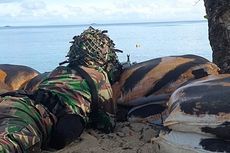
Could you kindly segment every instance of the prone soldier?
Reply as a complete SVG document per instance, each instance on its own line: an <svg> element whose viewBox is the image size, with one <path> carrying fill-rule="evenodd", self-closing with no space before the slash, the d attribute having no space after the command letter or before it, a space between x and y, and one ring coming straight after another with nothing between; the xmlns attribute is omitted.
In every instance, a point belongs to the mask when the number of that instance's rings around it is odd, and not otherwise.
<svg viewBox="0 0 230 153"><path fill-rule="evenodd" d="M0 123L0 152L40 152L42 148L49 146L58 149L62 148L80 136L86 126L91 126L107 133L112 132L115 125L115 120L116 106L112 98L112 92L111 83L115 82L120 74L121 66L118 60L116 53L115 45L111 39L105 34L108 31L101 31L90 27L78 36L75 36L67 56L68 58L64 63L68 65L58 67L54 70L39 84L38 88L33 94L15 93L2 95L0 106L0 112L1 116Z"/></svg>

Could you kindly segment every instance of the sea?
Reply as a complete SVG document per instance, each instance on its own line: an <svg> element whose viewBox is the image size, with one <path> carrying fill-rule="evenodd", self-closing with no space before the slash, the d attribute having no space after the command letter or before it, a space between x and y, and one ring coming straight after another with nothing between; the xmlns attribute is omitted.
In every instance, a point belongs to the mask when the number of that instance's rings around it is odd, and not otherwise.
<svg viewBox="0 0 230 153"><path fill-rule="evenodd" d="M108 30L108 34L114 42L117 49L123 50L123 53L118 53L119 60L122 62L127 62L127 55L130 55L131 62L140 62L154 58L187 54L195 54L206 58L211 61L212 59L212 53L208 38L208 25L207 21L178 21L176 22L158 22L136 23L97 24L81 25L67 25L45 26L10 26L0 27L0 64L12 64L25 65L33 68L41 72L51 71L53 69L58 66L59 63L65 60L71 44L69 43L75 35L78 35L90 26L103 30Z"/></svg>

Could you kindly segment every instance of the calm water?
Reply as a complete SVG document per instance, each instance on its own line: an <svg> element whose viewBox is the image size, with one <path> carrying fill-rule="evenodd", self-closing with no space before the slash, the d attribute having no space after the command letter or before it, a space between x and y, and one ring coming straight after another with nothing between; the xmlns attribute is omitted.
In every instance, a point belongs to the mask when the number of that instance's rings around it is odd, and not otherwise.
<svg viewBox="0 0 230 153"><path fill-rule="evenodd" d="M149 59L165 56L187 54L197 54L211 60L211 54L212 54L208 39L208 27L207 22L201 21L203 22L176 22L132 24L112 25L95 25L94 28L105 29L109 31L109 35L114 41L116 45L116 48L122 49L125 53L119 55L119 59L122 61L126 61L126 55L130 53L131 61L143 61ZM42 72L51 70L57 66L59 62L64 61L70 45L69 41L71 41L73 36L79 34L89 26L86 25L84 26L56 26L34 27L8 27L0 28L0 51L1 55L0 60L0 64L6 63L27 65L36 69Z"/></svg>

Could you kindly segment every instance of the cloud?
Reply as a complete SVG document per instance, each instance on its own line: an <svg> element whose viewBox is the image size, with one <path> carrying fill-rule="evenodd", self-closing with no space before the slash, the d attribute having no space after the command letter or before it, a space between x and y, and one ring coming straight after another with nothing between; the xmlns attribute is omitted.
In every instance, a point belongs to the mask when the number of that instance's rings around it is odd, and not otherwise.
<svg viewBox="0 0 230 153"><path fill-rule="evenodd" d="M193 16L198 14L194 12L198 12L200 13L204 12L204 7L199 7L203 4L197 4L195 7L194 4L195 2L192 0L157 0L159 1L146 0L141 3L137 0L123 0L125 1L120 1L115 3L116 7L119 9L120 13L124 14L129 13L142 15L143 19L145 18L156 19L169 19L174 20L177 18L184 18L189 20L191 17L195 17L195 16ZM202 14L199 15L202 16Z"/></svg>
<svg viewBox="0 0 230 153"><path fill-rule="evenodd" d="M24 0L0 0L0 3L6 3L19 2Z"/></svg>
<svg viewBox="0 0 230 153"><path fill-rule="evenodd" d="M36 0L30 1L32 0L28 1L25 1L20 4L20 6L21 6L23 10L34 10L45 9L46 7L46 6L45 2L37 0L35 1Z"/></svg>
<svg viewBox="0 0 230 153"><path fill-rule="evenodd" d="M6 3L0 3L1 7L0 14L1 21L4 17L6 23L8 18L9 23L15 22L35 24L43 23L50 24L73 24L90 23L94 22L98 23L119 22L128 22L151 21L181 20L202 19L205 11L204 7L202 3L195 4L196 0L160 0L156 1L150 0L142 0L140 3L140 0L124 0L120 1L110 0L101 0L99 4L96 0L87 0L83 1L77 0L58 0L60 1L52 0L47 1L43 0L2 0ZM16 3L9 3L14 2Z"/></svg>

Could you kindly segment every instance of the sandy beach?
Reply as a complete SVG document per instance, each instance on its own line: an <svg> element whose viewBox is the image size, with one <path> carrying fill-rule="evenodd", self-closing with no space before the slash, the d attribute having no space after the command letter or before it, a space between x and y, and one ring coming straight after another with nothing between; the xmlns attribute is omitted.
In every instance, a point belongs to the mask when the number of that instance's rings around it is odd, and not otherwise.
<svg viewBox="0 0 230 153"><path fill-rule="evenodd" d="M79 139L64 148L64 149L56 151L43 151L43 153L98 153L109 153L107 152L116 153L155 153L154 149L154 145L151 142L151 138L158 135L160 128L160 127L148 124L149 123L126 122L122 122L124 123L118 123L115 129L114 133L106 134L104 134L96 130L88 129L83 133Z"/></svg>

